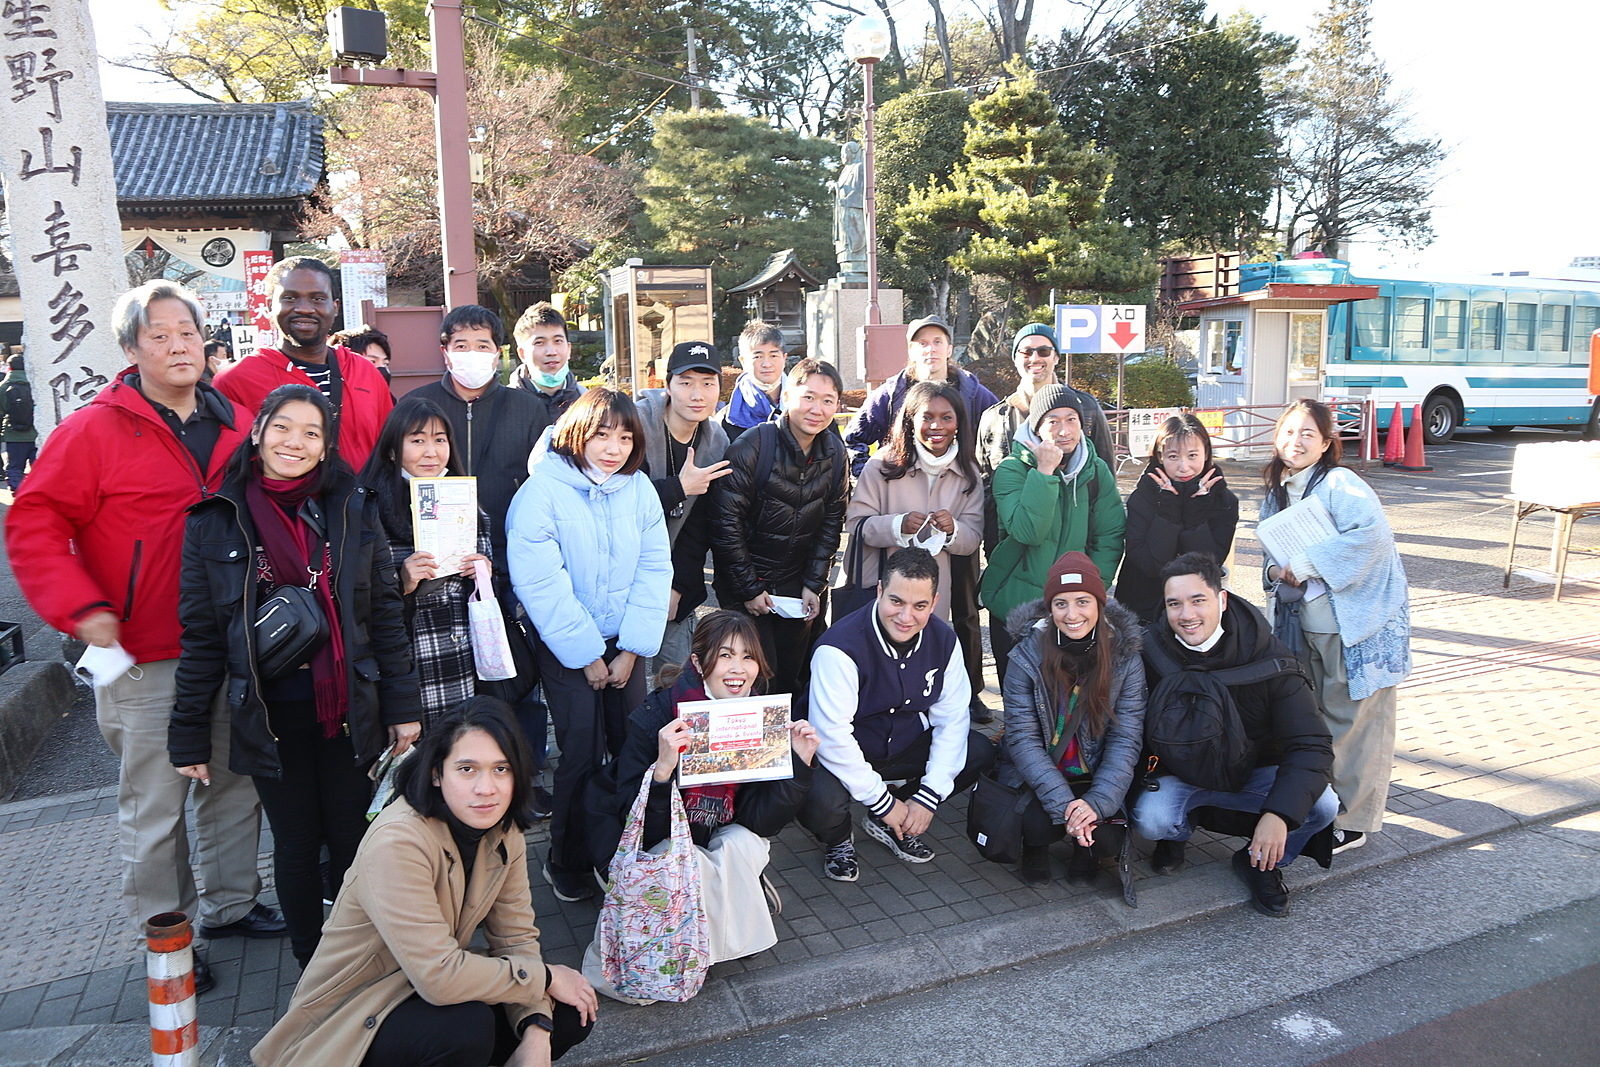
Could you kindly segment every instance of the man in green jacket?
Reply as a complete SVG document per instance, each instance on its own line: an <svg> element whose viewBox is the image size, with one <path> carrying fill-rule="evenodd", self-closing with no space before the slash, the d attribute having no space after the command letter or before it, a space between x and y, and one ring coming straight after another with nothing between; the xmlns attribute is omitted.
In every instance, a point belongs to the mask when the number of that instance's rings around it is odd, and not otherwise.
<svg viewBox="0 0 1600 1067"><path fill-rule="evenodd" d="M1010 454L993 472L992 492L998 515L1000 539L981 581L982 600L995 620L1004 620L1013 609L1035 598L1054 562L1067 551L1085 552L1094 562L1107 586L1112 583L1123 554L1125 511L1113 474L1084 436L1083 394L1060 384L1043 387L1034 394L1026 423L1017 428ZM998 675L1003 679L1012 642L1003 627L990 628Z"/></svg>

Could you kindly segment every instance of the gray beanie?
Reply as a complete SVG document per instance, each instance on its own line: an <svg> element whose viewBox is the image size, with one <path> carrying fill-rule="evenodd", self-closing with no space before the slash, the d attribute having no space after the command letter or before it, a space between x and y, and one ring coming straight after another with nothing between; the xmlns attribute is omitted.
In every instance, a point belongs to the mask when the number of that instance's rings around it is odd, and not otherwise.
<svg viewBox="0 0 1600 1067"><path fill-rule="evenodd" d="M1040 423L1049 411L1060 408L1069 408L1077 412L1081 421L1083 420L1082 395L1076 390L1061 384L1045 386L1033 395L1030 405L1028 419L1028 427L1037 435Z"/></svg>

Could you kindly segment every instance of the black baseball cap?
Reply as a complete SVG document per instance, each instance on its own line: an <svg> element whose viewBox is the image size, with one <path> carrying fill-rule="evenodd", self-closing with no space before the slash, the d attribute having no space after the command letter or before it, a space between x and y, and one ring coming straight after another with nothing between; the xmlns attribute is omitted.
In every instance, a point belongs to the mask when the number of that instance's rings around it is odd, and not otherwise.
<svg viewBox="0 0 1600 1067"><path fill-rule="evenodd" d="M665 374L668 379L686 371L697 370L720 374L721 360L715 348L709 342L697 341L677 343L670 354Z"/></svg>

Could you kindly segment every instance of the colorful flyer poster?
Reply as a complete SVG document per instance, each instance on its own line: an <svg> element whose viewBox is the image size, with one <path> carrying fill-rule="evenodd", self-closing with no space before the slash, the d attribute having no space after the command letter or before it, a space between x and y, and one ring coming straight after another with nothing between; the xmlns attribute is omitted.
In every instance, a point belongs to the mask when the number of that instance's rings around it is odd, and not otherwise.
<svg viewBox="0 0 1600 1067"><path fill-rule="evenodd" d="M690 727L689 747L680 757L678 771L680 787L787 779L793 776L789 730L791 698L789 694L679 703L678 714Z"/></svg>
<svg viewBox="0 0 1600 1067"><path fill-rule="evenodd" d="M459 573L465 557L477 551L478 512L476 479L472 477L448 477L431 479L409 479L416 551L430 553L437 560L439 577Z"/></svg>

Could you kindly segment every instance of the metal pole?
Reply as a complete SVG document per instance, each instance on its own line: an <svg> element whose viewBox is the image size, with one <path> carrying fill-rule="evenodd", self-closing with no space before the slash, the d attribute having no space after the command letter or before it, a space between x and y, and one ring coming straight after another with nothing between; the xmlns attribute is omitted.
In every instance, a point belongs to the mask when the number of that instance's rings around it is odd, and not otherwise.
<svg viewBox="0 0 1600 1067"><path fill-rule="evenodd" d="M874 97L873 93L875 60L862 61L864 84L864 133L865 181L864 200L867 228L867 261L868 295L867 321L870 326L882 324L878 290L877 237L875 193Z"/></svg>
<svg viewBox="0 0 1600 1067"><path fill-rule="evenodd" d="M147 982L153 1067L196 1067L199 1063L198 1031L191 928L187 916L180 912L159 914L149 919L145 926L147 942Z"/></svg>
<svg viewBox="0 0 1600 1067"><path fill-rule="evenodd" d="M690 110L698 110L700 106L695 32L692 26L686 26L687 60L688 81L690 85Z"/></svg>
<svg viewBox="0 0 1600 1067"><path fill-rule="evenodd" d="M446 307L478 303L478 296L468 138L467 85L460 0L430 0L430 26L437 87L434 94L445 298Z"/></svg>

